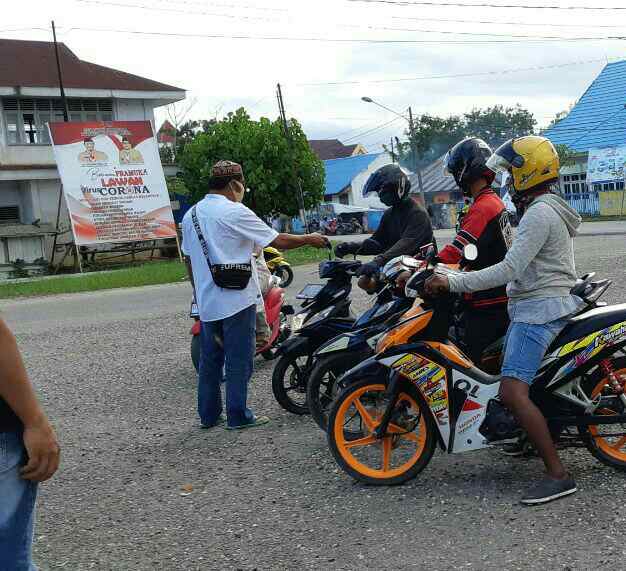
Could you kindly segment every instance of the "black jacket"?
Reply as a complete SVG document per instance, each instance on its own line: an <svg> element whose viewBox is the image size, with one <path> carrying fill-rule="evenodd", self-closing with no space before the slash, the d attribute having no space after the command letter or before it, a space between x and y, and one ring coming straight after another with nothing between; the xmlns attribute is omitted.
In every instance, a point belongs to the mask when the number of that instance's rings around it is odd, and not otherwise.
<svg viewBox="0 0 626 571"><path fill-rule="evenodd" d="M359 250L359 254L370 255L376 255L374 260L380 267L387 262L395 257L402 255L416 255L422 246L435 242L430 218L425 210L408 197L385 211L382 217L379 227L371 237L363 242Z"/></svg>

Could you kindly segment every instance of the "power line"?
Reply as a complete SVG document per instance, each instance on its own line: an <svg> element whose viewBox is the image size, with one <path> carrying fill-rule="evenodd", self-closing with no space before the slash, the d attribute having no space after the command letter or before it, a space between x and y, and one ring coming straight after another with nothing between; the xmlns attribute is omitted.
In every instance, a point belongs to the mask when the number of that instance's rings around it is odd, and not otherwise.
<svg viewBox="0 0 626 571"><path fill-rule="evenodd" d="M284 8L267 7L250 5L227 4L212 2L206 2L186 0L158 0L158 1L177 4L189 5L204 6L209 5L219 7L241 9L254 10L272 12L288 12L288 9Z"/></svg>
<svg viewBox="0 0 626 571"><path fill-rule="evenodd" d="M372 4L382 4L404 6L423 6L446 7L464 7L507 8L531 9L554 10L576 10L599 11L626 10L626 6L615 7L603 6L584 6L534 5L535 6L520 4L503 4L481 3L474 4L463 2L449 2L394 0L345 0L348 2L354 2Z"/></svg>
<svg viewBox="0 0 626 571"><path fill-rule="evenodd" d="M438 79L450 79L474 77L498 75L503 75L513 73L535 71L547 70L578 65L587 65L595 63L605 62L606 58L572 62L541 66L535 66L524 68L514 68L481 72L464 73L458 74L436 75L398 78L338 81L303 83L295 84L298 86L334 86L364 84L393 83L397 82L418 81Z"/></svg>
<svg viewBox="0 0 626 571"><path fill-rule="evenodd" d="M401 17L393 16L392 19L406 21L406 20L415 21L432 22L451 23L474 24L501 25L513 25L517 26L544 27L571 28L613 28L624 29L624 24L620 25L584 24L571 24L555 23L539 22L535 23L527 22L500 21L490 20L447 19L415 17Z"/></svg>
<svg viewBox="0 0 626 571"><path fill-rule="evenodd" d="M438 30L366 26L368 30L378 31L415 32L425 34L436 34L460 36L508 38L513 38L531 40L587 41L600 41L621 40L626 39L622 36L607 36L599 37L595 36L577 37L549 36L544 35L502 34L490 32L469 32L445 30ZM79 3L102 5L118 7L179 14L213 16L241 20L251 20L257 22L279 22L280 20L255 16L248 16L200 11L183 10L175 8L152 6L141 4L132 4L107 0L75 0ZM403 40L378 40L385 42L427 43L423 41ZM345 25L351 28L361 28L361 26L353 25ZM361 41L349 39L347 41ZM376 41L372 39L362 41Z"/></svg>
<svg viewBox="0 0 626 571"><path fill-rule="evenodd" d="M330 38L308 37L268 36L214 34L198 34L192 33L184 34L172 32L162 32L139 30L105 29L96 28L71 27L68 31L81 31L93 33L114 33L161 37L211 39L251 40L260 41L283 41L329 43L355 43L378 44L421 44L454 45L512 44L523 43L553 43L563 42L568 43L582 41L626 40L626 36L606 38L570 38L538 40L481 40L469 41L461 40L457 41L443 40L420 40L353 38Z"/></svg>
<svg viewBox="0 0 626 571"><path fill-rule="evenodd" d="M401 117L397 117L389 121L376 127L355 135L344 140L344 143L352 141L355 139L361 138L378 131L384 128L401 119Z"/></svg>

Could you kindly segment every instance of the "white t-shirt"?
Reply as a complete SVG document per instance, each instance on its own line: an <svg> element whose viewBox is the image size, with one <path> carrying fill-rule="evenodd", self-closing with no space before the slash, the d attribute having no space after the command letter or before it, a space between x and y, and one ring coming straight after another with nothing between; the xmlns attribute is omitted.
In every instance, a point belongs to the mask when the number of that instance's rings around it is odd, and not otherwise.
<svg viewBox="0 0 626 571"><path fill-rule="evenodd" d="M233 202L220 194L209 194L196 205L196 213L202 232L207 243L212 264L239 263L252 263L252 277L247 287L242 290L231 290L218 287L214 283L191 218L191 209L186 214L182 221L183 237L182 250L191 260L200 317L201 321L214 321L229 317L248 307L262 302L256 266L252 259L252 253L256 247L263 248L273 242L278 233L269 227L248 208L242 204Z"/></svg>

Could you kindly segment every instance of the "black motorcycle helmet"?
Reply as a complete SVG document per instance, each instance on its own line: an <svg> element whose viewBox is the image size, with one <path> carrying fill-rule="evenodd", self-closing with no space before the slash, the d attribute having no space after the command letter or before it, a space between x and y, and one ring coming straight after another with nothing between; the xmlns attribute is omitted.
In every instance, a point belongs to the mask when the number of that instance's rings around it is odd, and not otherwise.
<svg viewBox="0 0 626 571"><path fill-rule="evenodd" d="M376 193L382 203L388 206L393 206L399 203L408 196L411 185L406 175L398 165L394 164L390 164L382 167L375 171L368 179L363 189L363 196L365 197L372 193Z"/></svg>
<svg viewBox="0 0 626 571"><path fill-rule="evenodd" d="M480 178L485 178L488 184L491 184L495 178L495 173L487 167L486 163L493 153L488 144L480 138L466 138L458 143L449 151L444 159L444 175L453 176L457 184L464 194L470 195L470 185Z"/></svg>

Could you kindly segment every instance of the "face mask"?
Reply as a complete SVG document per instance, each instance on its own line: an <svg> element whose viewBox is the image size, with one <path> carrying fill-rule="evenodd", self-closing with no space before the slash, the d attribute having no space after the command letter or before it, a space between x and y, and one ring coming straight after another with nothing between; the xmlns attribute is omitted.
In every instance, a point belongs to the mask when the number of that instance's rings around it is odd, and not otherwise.
<svg viewBox="0 0 626 571"><path fill-rule="evenodd" d="M387 206L392 206L399 201L396 191L392 190L383 190L379 195L379 200Z"/></svg>

